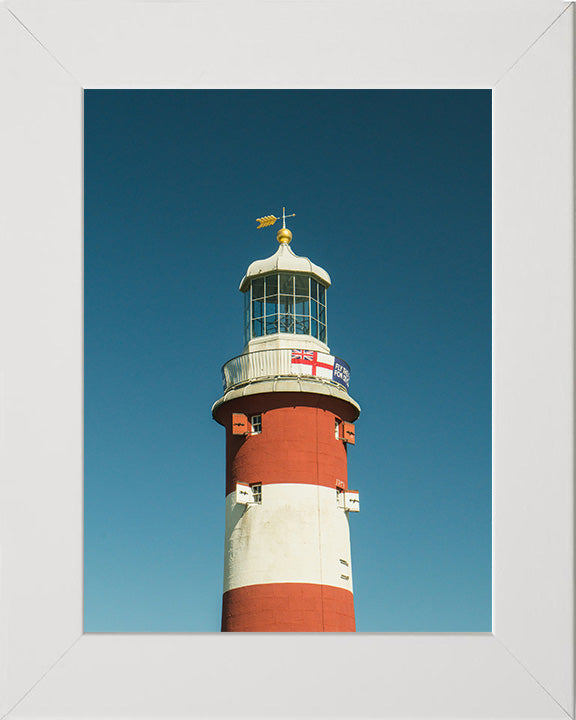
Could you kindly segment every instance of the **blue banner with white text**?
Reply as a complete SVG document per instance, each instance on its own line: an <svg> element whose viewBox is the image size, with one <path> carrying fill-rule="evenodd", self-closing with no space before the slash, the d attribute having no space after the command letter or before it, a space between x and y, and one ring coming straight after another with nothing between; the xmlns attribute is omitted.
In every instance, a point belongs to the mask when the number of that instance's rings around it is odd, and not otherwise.
<svg viewBox="0 0 576 720"><path fill-rule="evenodd" d="M334 357L334 366L332 378L334 382L338 383L342 385L347 389L349 388L350 372L350 367L346 362L339 358Z"/></svg>

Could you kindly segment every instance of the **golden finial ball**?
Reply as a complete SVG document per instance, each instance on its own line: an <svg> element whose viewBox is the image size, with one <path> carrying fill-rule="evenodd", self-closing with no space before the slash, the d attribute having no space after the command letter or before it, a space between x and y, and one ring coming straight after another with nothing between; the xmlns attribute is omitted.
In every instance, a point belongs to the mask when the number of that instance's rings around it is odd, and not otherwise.
<svg viewBox="0 0 576 720"><path fill-rule="evenodd" d="M277 239L279 243L284 243L289 244L292 239L292 233L289 229L285 228L281 228L277 233Z"/></svg>

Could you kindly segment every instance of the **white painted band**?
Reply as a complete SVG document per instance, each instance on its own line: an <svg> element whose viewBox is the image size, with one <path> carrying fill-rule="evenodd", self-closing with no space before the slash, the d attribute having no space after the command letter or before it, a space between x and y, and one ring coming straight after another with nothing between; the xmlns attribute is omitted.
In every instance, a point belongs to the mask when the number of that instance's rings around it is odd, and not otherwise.
<svg viewBox="0 0 576 720"><path fill-rule="evenodd" d="M290 582L323 584L352 590L349 526L347 513L338 507L335 488L303 484L271 484L262 486L262 503L251 505L236 504L236 492L229 493L226 499L225 560L224 569L224 591L253 584Z"/></svg>

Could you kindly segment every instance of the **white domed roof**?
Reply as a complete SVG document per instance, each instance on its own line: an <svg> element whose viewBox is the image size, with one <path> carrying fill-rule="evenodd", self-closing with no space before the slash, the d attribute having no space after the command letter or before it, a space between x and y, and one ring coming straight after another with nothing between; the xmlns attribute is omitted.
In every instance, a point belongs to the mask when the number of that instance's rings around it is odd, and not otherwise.
<svg viewBox="0 0 576 720"><path fill-rule="evenodd" d="M242 280L239 289L245 291L249 283L254 277L278 271L283 271L297 273L306 273L312 275L322 282L326 286L330 286L331 282L329 274L321 267L311 262L308 258L297 256L291 249L288 243L283 242L279 244L277 252L273 255L265 259L257 260L250 264L246 274Z"/></svg>

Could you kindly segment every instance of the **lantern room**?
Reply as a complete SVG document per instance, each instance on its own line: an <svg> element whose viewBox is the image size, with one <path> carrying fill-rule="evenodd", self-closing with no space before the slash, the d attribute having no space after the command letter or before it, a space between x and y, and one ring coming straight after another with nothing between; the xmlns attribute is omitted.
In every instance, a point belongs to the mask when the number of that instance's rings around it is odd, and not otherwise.
<svg viewBox="0 0 576 720"><path fill-rule="evenodd" d="M252 350L262 346L269 346L274 339L274 345L292 346L293 341L305 346L312 344L327 351L327 290L330 285L330 278L327 272L304 257L297 256L288 246L293 234L283 227L277 234L279 245L277 252L268 259L253 261L238 288L244 293L244 344Z"/></svg>
<svg viewBox="0 0 576 720"><path fill-rule="evenodd" d="M283 272L254 278L244 292L244 317L245 343L254 338L281 333L311 335L323 342L327 342L326 319L326 287L316 279L306 274L295 274Z"/></svg>

